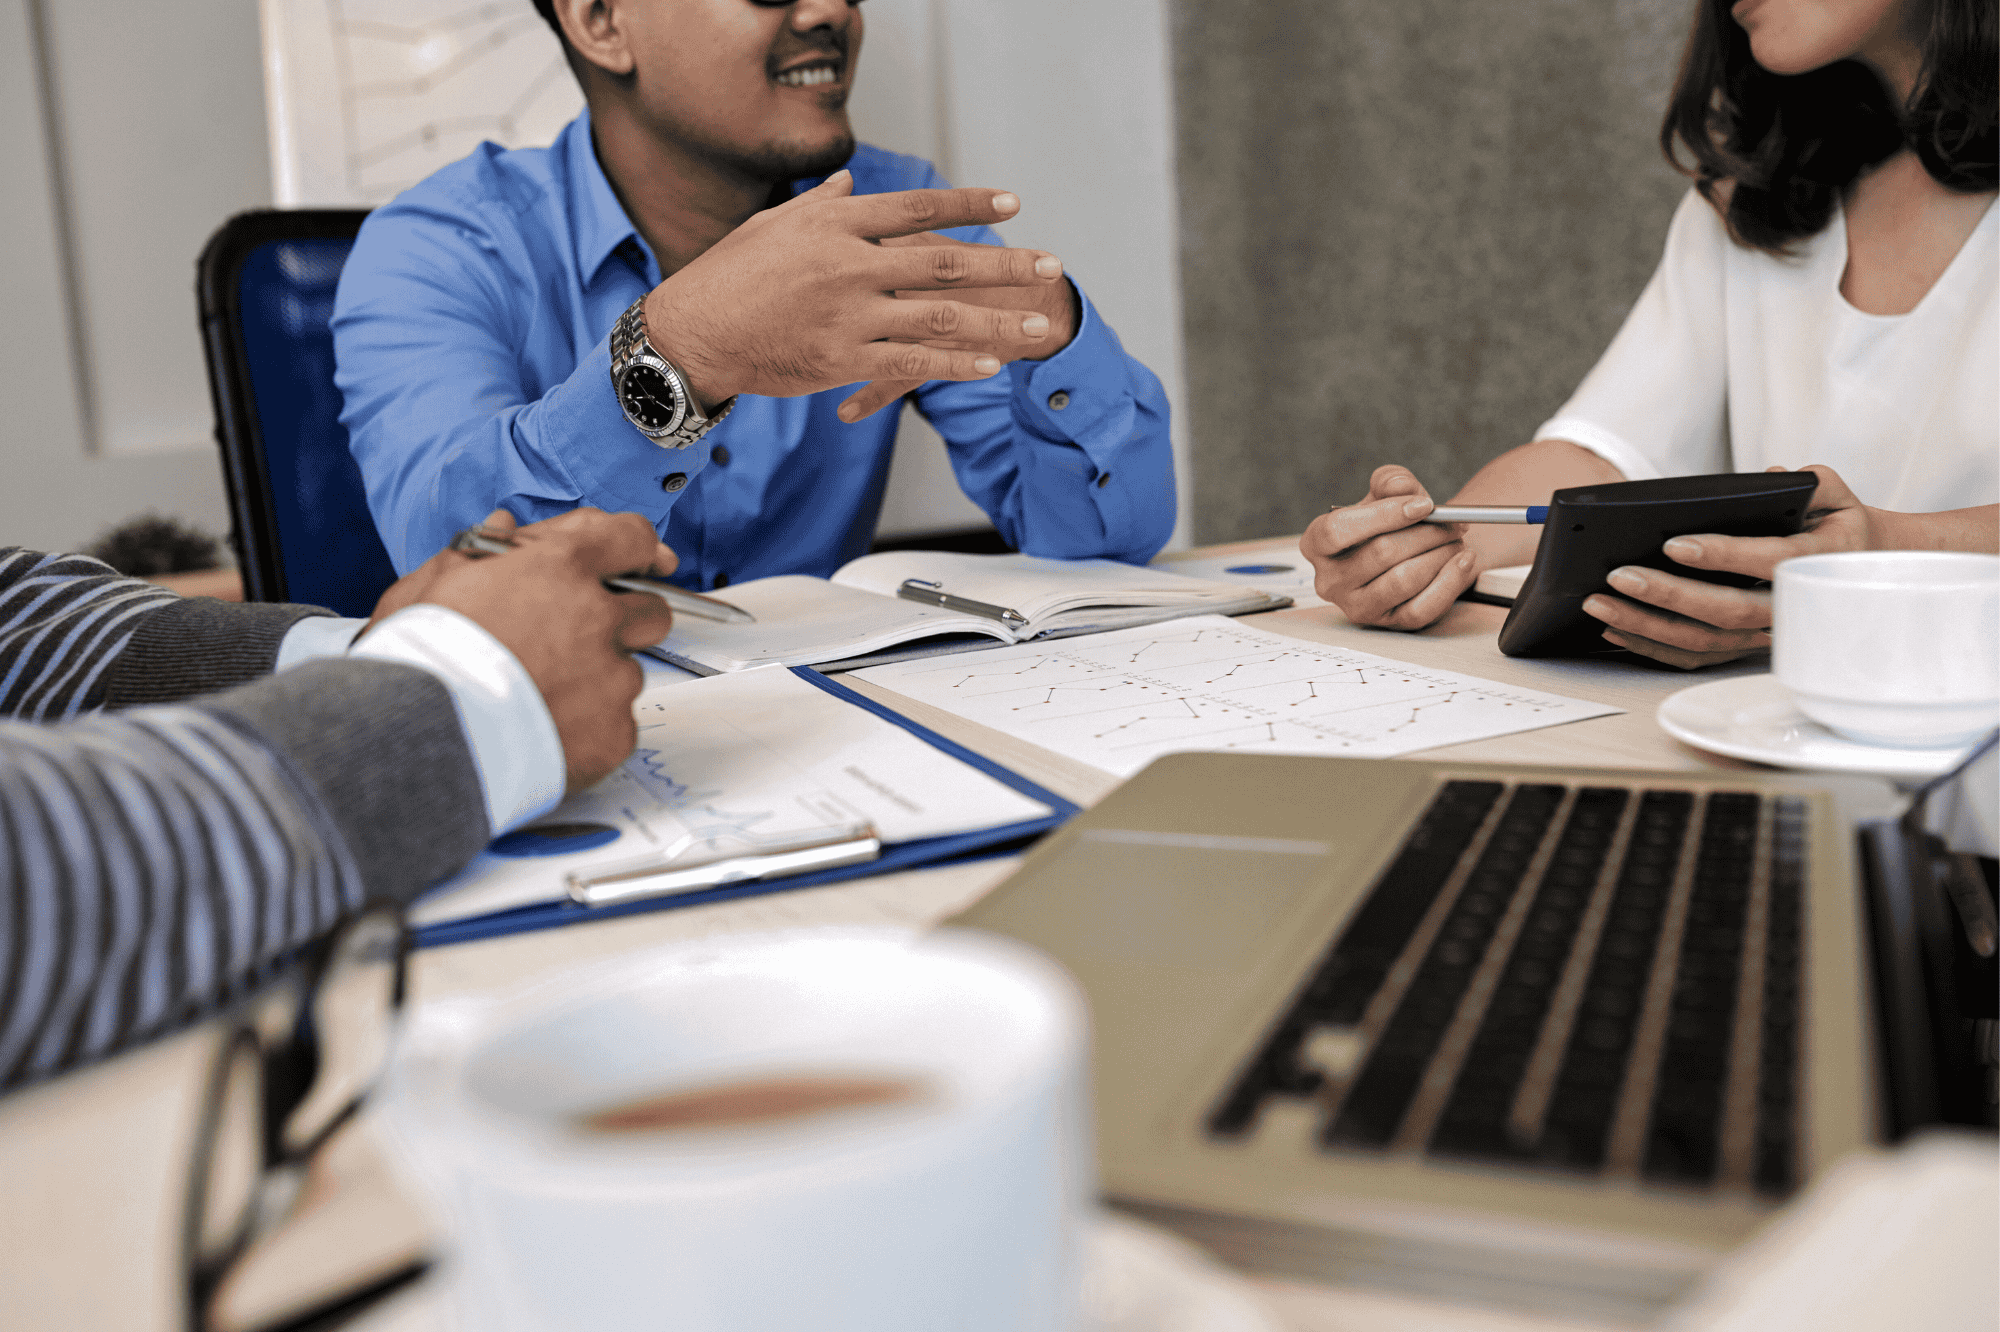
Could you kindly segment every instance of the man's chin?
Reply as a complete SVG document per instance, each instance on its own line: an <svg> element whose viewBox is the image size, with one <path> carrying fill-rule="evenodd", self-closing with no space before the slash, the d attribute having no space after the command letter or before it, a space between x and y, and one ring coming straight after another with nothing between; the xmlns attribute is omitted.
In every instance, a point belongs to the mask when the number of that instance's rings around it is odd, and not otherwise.
<svg viewBox="0 0 2000 1332"><path fill-rule="evenodd" d="M749 176L774 183L829 175L847 164L855 149L855 141L850 134L843 134L832 140L810 143L780 141L767 143L752 153L740 156L733 165Z"/></svg>

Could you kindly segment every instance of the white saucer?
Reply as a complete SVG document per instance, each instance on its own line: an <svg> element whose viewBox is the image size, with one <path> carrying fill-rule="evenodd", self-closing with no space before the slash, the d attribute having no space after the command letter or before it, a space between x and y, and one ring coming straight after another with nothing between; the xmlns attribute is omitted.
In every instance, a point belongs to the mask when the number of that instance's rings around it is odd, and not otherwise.
<svg viewBox="0 0 2000 1332"><path fill-rule="evenodd" d="M1842 738L1804 716L1795 705L1791 695L1771 674L1762 674L1714 681L1677 691L1660 704L1656 716L1664 731L1689 745L1723 755L1779 766L1923 779L1947 772L1964 753L1964 749L1902 749L1870 745Z"/></svg>

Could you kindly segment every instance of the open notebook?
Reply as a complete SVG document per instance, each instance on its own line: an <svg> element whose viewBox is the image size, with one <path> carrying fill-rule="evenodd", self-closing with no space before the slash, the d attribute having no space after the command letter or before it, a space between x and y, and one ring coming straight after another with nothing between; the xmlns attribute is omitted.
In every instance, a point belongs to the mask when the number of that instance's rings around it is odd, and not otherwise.
<svg viewBox="0 0 2000 1332"><path fill-rule="evenodd" d="M654 653L704 676L773 664L842 669L917 656L1112 630L1199 614L1240 614L1288 606L1290 599L1259 590L1099 559L1067 561L1026 556L909 551L869 555L846 564L829 580L793 574L731 585L721 596L757 617L755 625L728 625L682 617ZM907 580L958 602L979 603L984 612L921 603L898 594Z"/></svg>

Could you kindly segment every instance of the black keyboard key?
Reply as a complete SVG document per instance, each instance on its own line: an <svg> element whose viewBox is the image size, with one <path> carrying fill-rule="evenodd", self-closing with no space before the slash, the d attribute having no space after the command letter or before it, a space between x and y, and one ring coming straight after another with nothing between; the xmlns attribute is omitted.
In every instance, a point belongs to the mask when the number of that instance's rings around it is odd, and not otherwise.
<svg viewBox="0 0 2000 1332"><path fill-rule="evenodd" d="M1521 785L1515 791L1412 982L1324 1136L1329 1145L1385 1146L1394 1136L1441 1040L1565 792L1557 785Z"/></svg>
<svg viewBox="0 0 2000 1332"><path fill-rule="evenodd" d="M1355 1025L1359 1020L1503 789L1499 782L1448 782L1347 928L1307 988L1303 1008L1314 1020L1330 1025Z"/></svg>
<svg viewBox="0 0 2000 1332"><path fill-rule="evenodd" d="M1266 1042L1260 1054L1209 1118L1210 1131L1220 1136L1237 1136L1249 1129L1266 1095L1308 1096L1317 1091L1321 1078L1298 1063L1299 1047L1313 1025L1355 1025L1504 789L1499 782L1453 781L1443 787L1295 1003Z"/></svg>
<svg viewBox="0 0 2000 1332"><path fill-rule="evenodd" d="M1782 1197L1796 1188L1797 1053L1799 1034L1799 972L1801 956L1801 921L1805 875L1805 807L1802 801L1785 797L1777 802L1766 933L1755 1134L1751 1178L1759 1192Z"/></svg>
<svg viewBox="0 0 2000 1332"><path fill-rule="evenodd" d="M1711 1184L1719 1165L1721 1120L1738 996L1754 844L1762 800L1754 794L1722 792L1708 798L1649 1118L1642 1169L1647 1178L1682 1184Z"/></svg>
<svg viewBox="0 0 2000 1332"><path fill-rule="evenodd" d="M1589 788L1579 792L1525 922L1458 1075L1429 1145L1434 1152L1481 1157L1519 1156L1523 1145L1510 1140L1507 1122L1520 1084L1548 1013L1554 991L1629 793L1621 789Z"/></svg>
<svg viewBox="0 0 2000 1332"><path fill-rule="evenodd" d="M1643 795L1559 1073L1535 1155L1549 1164L1594 1171L1602 1166L1671 885L1693 809L1693 794L1681 791L1649 791Z"/></svg>

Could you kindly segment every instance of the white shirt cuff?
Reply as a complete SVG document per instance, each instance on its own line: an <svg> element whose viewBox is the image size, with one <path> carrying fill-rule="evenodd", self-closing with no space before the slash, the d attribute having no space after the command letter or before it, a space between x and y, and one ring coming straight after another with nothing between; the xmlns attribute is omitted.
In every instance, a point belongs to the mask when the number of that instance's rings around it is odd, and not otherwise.
<svg viewBox="0 0 2000 1332"><path fill-rule="evenodd" d="M280 671L309 660L342 656L346 654L355 637L366 624L366 620L325 616L309 616L298 621L289 629L280 643L273 670Z"/></svg>
<svg viewBox="0 0 2000 1332"><path fill-rule="evenodd" d="M559 735L537 687L513 654L473 620L443 607L418 603L388 617L351 648L347 655L401 662L423 668L438 677L450 691L482 781L492 834L497 837L553 809L563 796L566 771Z"/></svg>

